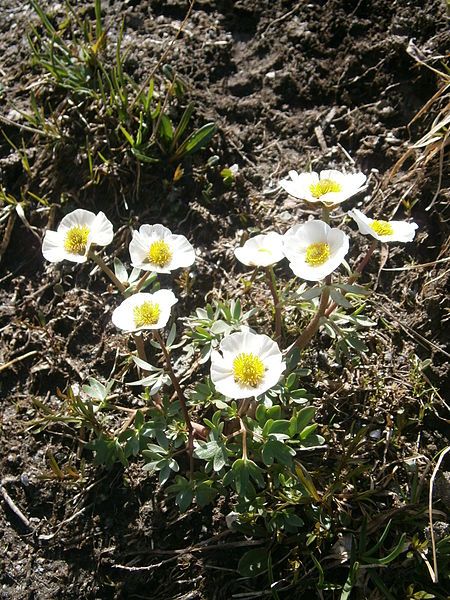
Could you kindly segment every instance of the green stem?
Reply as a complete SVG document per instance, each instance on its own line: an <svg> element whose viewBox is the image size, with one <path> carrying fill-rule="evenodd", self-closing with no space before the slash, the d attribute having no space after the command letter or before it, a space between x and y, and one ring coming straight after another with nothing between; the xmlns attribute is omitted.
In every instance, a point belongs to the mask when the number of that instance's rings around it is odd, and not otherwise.
<svg viewBox="0 0 450 600"><path fill-rule="evenodd" d="M276 341L280 340L282 328L282 320L280 300L279 295L277 290L275 274L272 266L268 266L270 267L266 267L266 272L268 285L272 295L274 305L275 315L275 337Z"/></svg>

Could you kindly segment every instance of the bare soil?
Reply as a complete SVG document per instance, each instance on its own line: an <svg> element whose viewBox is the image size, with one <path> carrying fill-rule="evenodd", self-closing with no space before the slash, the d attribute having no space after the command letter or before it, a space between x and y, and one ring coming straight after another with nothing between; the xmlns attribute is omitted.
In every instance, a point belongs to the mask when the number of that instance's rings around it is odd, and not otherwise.
<svg viewBox="0 0 450 600"><path fill-rule="evenodd" d="M27 205L25 222L18 215L0 224L3 240L0 244L0 358L3 364L19 359L0 373L0 468L3 489L26 518L19 518L3 498L0 514L0 597L5 599L84 598L220 599L270 597L269 583L242 579L235 571L239 557L251 547L249 539L226 529L228 502L182 515L138 464L106 471L81 458L74 430L61 424L37 433L29 428L39 415L38 402L57 410L62 403L56 392L92 376L107 379L126 343L109 321L116 303L101 276L66 263L51 267L41 258L40 243L45 227L55 226L68 208L104 209L118 231L119 256L126 260L131 224L160 222L187 236L200 251L189 290L180 288L179 316L201 305L210 289L217 298L236 293L243 269L234 262L233 250L250 228L284 230L312 213L306 206L289 199L276 185L292 169L348 168L370 174L365 210L378 216L412 217L419 226L416 242L377 252L364 278L377 288L369 303L378 326L369 339L370 352L360 366L336 365L320 347L330 345L324 334L304 359L314 372L308 384L319 412L318 421L339 449L352 422L383 430L402 415L411 421L403 434L388 448L388 461L400 461L415 451L431 460L448 442L448 416L441 401L448 378L446 287L448 283L448 262L435 262L448 256L448 222L444 216L450 193L446 155L440 195L427 211L438 185L439 162L408 172L408 161L392 179L388 173L412 140L417 140L429 128L433 114L407 126L438 88L435 74L416 63L406 50L411 39L429 57L446 54L449 43L444 2L436 0L387 1L198 0L166 60L186 81L189 98L196 104L196 123L215 121L220 128L210 148L194 158L180 181L173 185L171 166L163 172L144 166L140 175L113 173L99 187L86 187L77 139L54 151L32 136L27 137L33 176L27 175L17 152L2 137L0 170L3 187L17 198L26 188L56 204L49 214L36 204ZM176 33L188 9L182 0L110 1L102 4L111 40L115 40L123 18L127 71L142 82ZM29 103L30 90L39 75L31 64L26 32L37 17L25 2L0 0L0 114L14 120ZM432 361L426 372L429 384L438 391L433 408L420 423L417 418L423 399L411 373L415 358ZM339 592L303 589L301 584L279 598L339 598ZM236 163L241 167L233 188L226 189L219 175L220 169ZM51 456L64 468L72 467L83 476L59 481L50 468ZM366 248L366 240L354 234L350 260L356 260ZM383 460L381 450L369 441L363 450L368 461ZM21 140L21 130L4 123L3 130L15 144ZM64 5L48 1L45 5L56 18L64 16ZM398 565L386 575L388 581L404 575ZM76 11L92 10L92 3L76 2ZM206 169L206 159L218 155L218 165ZM422 536L427 519L422 514L418 529ZM415 202L409 214L402 197ZM148 566L148 570L130 571L122 567ZM381 598L362 593L351 598ZM388 499L380 512L392 509ZM425 266L403 270L406 264ZM209 544L191 549L209 538ZM64 212L57 206L64 197Z"/></svg>

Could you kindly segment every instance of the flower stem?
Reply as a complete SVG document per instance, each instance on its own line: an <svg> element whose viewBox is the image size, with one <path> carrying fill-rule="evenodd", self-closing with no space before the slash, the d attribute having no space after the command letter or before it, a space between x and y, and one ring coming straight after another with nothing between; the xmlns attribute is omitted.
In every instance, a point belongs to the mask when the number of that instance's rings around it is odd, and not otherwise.
<svg viewBox="0 0 450 600"><path fill-rule="evenodd" d="M240 432L242 435L242 456L243 460L247 460L248 456L247 455L247 431L244 423L242 418L240 417L239 416L240 425L241 427Z"/></svg>
<svg viewBox="0 0 450 600"><path fill-rule="evenodd" d="M90 249L87 256L93 260L109 278L114 284L121 293L124 293L126 290L126 286L118 279L114 273L106 264L101 257L97 254L91 249Z"/></svg>
<svg viewBox="0 0 450 600"><path fill-rule="evenodd" d="M116 276L113 271L109 268L100 256L90 249L88 253L88 257L92 259L110 279L121 293L123 294L126 292L127 288ZM133 334L132 336L136 347L137 353L140 358L148 363L145 350L144 341L141 335L137 335ZM144 375L148 372L143 371Z"/></svg>
<svg viewBox="0 0 450 600"><path fill-rule="evenodd" d="M266 272L268 285L272 295L274 305L275 315L275 339L279 340L281 336L282 326L282 320L280 300L279 295L277 289L275 276L272 265L266 268Z"/></svg>
<svg viewBox="0 0 450 600"><path fill-rule="evenodd" d="M139 280L135 288L133 293L136 293L140 291L144 285L151 273L151 271L146 271L142 277Z"/></svg>
<svg viewBox="0 0 450 600"><path fill-rule="evenodd" d="M303 350L309 343L316 334L319 328L321 318L325 315L328 304L330 293L330 276L328 276L326 280L326 285L323 289L317 311L309 323L294 343L293 346L299 348L299 350Z"/></svg>
<svg viewBox="0 0 450 600"><path fill-rule="evenodd" d="M330 223L330 212L332 211L333 207L328 207L324 205L322 207L322 221L323 221L328 224Z"/></svg>
<svg viewBox="0 0 450 600"><path fill-rule="evenodd" d="M249 407L251 403L252 399L250 398L247 398L243 399L240 406L238 410L238 416L241 417L241 416L246 414Z"/></svg>
<svg viewBox="0 0 450 600"><path fill-rule="evenodd" d="M375 250L377 246L377 240L373 240L366 253L360 262L356 267L352 276L348 279L347 283L351 285L353 283L357 280L367 265ZM332 302L327 308L325 312L325 316L327 317L331 315L337 307L337 302Z"/></svg>
<svg viewBox="0 0 450 600"><path fill-rule="evenodd" d="M160 346L165 359L167 370L181 406L188 432L188 451L190 462L190 478L192 481L193 471L193 434L194 432L188 411L186 400L178 379L173 369L169 352L159 331L155 329L154 336Z"/></svg>
<svg viewBox="0 0 450 600"><path fill-rule="evenodd" d="M135 344L138 356L141 360L148 362L145 349L144 340L142 335L132 334L133 340ZM144 375L145 376L149 374L149 372L142 369L142 371Z"/></svg>

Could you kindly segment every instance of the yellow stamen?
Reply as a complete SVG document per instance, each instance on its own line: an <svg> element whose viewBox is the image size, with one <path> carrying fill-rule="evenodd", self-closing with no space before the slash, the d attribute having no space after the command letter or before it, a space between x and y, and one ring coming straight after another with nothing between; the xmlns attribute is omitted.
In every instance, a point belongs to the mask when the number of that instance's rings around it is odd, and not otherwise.
<svg viewBox="0 0 450 600"><path fill-rule="evenodd" d="M153 264L157 266L162 268L166 266L170 261L172 257L172 252L167 243L163 240L157 240L151 244L148 254L148 260Z"/></svg>
<svg viewBox="0 0 450 600"><path fill-rule="evenodd" d="M330 179L322 179L317 183L310 185L310 191L313 197L318 199L322 196L328 193L333 192L340 192L342 189L342 185L337 182Z"/></svg>
<svg viewBox="0 0 450 600"><path fill-rule="evenodd" d="M233 374L236 383L249 386L255 388L262 382L265 371L264 365L260 358L252 353L241 353L233 360Z"/></svg>
<svg viewBox="0 0 450 600"><path fill-rule="evenodd" d="M270 253L270 250L266 248L262 247L258 249L258 252L266 253Z"/></svg>
<svg viewBox="0 0 450 600"><path fill-rule="evenodd" d="M160 314L160 309L159 305L150 301L147 301L142 304L134 307L133 312L133 316L136 327L140 327L152 325L155 325L158 321Z"/></svg>
<svg viewBox="0 0 450 600"><path fill-rule="evenodd" d="M392 225L389 222L381 220L374 220L370 225L371 229L380 236L385 236L392 235L394 232Z"/></svg>
<svg viewBox="0 0 450 600"><path fill-rule="evenodd" d="M86 251L87 242L90 231L86 225L80 225L70 228L67 232L65 238L64 245L64 249L69 253L79 255L84 255Z"/></svg>
<svg viewBox="0 0 450 600"><path fill-rule="evenodd" d="M328 244L324 242L310 244L306 249L306 256L305 260L307 264L314 267L321 266L329 259L330 255L330 248Z"/></svg>

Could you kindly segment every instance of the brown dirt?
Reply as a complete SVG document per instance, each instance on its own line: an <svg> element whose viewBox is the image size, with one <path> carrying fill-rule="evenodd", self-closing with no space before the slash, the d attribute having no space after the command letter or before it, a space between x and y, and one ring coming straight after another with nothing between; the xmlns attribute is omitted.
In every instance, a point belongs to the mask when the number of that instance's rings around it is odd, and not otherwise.
<svg viewBox="0 0 450 600"><path fill-rule="evenodd" d="M275 185L290 170L354 167L371 174L367 212L408 217L401 202L402 193L417 201L411 215L420 226L416 243L390 248L386 268L433 262L443 257L449 229L443 214L450 192L447 170L434 209L425 210L436 190L437 167L401 173L389 182L385 175L404 152L409 138L417 139L431 123L425 119L408 130L408 123L436 90L436 76L416 64L406 51L410 38L431 57L449 50L444 3L437 0L398 2L384 0L293 2L282 0L199 0L168 60L186 80L198 123L213 120L221 128L210 149L197 158L178 186L170 185L153 170L144 168L139 188L128 175L119 189L108 180L99 188L81 186L77 140L53 154L38 143L29 153L36 162L31 180L26 177L17 154L1 139L0 171L4 188L17 197L25 187L57 203L63 193L71 207L102 208L120 229L120 254L125 260L130 222L162 222L187 235L202 254L193 271L193 289L178 306L180 316L203 302L203 294L214 288L218 296L238 290L237 275L243 271L234 263L232 250L248 227L286 229L309 214L303 205L295 205ZM0 262L0 359L5 363L30 352L34 354L0 373L1 414L0 445L1 478L5 489L29 520L29 528L4 504L0 516L0 597L6 599L83 598L224 599L262 589L259 583L240 581L234 572L239 557L248 547L244 539L228 532L224 523L225 505L181 515L137 465L107 472L81 463L76 455L78 445L70 427L59 426L36 434L28 430L37 415L36 399L56 409L62 405L55 392L91 376L107 378L126 343L109 322L116 300L106 293L103 278L67 264L51 267L42 260L39 241L48 218L33 205L26 209L27 225L17 216ZM377 271L382 257L378 254L368 273L378 290L371 300L375 316L389 321L395 331L391 342L383 332L371 338L371 354L360 371L334 365L324 353L314 353L308 358L317 375L326 374L321 384L311 382L323 427L336 410L345 410L349 418L384 425L387 413L395 416L399 408L414 416L418 401L408 382L412 355L433 361L427 377L441 391L447 376L445 291L448 280L447 262L407 271ZM130 50L126 69L139 80L144 79L184 18L187 3L180 0L127 1L103 2L110 38L115 39L122 16L125 20L124 47ZM25 107L36 72L30 68L28 45L22 33L36 17L22 1L0 0L1 113L11 117L12 106ZM431 457L447 443L444 407L439 405L423 424L421 452ZM60 482L51 477L50 452L59 464L85 470L80 480ZM232 545L177 555L172 552L213 537ZM220 183L219 170L236 162L241 167L235 186L229 191ZM161 566L135 573L121 569L119 565L146 565L164 562ZM351 258L359 257L366 242L355 235ZM201 165L211 155L219 155L219 166L205 170ZM385 378L385 391L374 391L371 387L378 377ZM136 197L127 215L123 202L129 191ZM4 125L5 133L16 141L21 137L17 129ZM339 376L347 392L337 393L331 384ZM312 598L311 591L296 591L295 598ZM93 5L77 2L77 11ZM58 210L52 213L55 223L62 217ZM383 364L370 362L381 355Z"/></svg>

